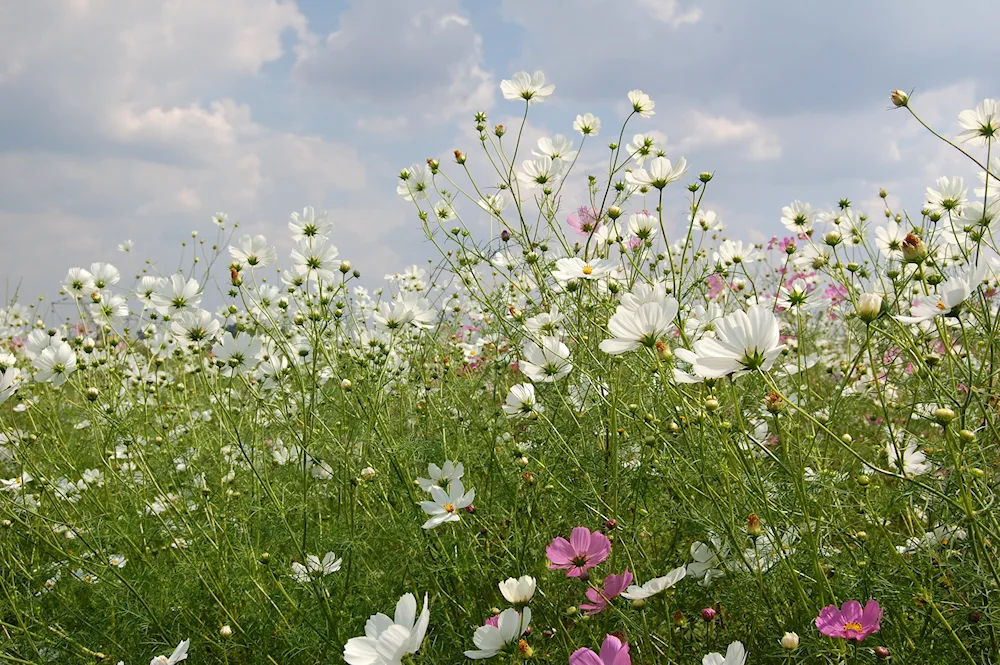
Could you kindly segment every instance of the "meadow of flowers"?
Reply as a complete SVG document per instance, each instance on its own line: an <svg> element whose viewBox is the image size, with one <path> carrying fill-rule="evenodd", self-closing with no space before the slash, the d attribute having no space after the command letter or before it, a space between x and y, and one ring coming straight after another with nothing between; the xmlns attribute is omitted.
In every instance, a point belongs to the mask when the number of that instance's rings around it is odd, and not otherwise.
<svg viewBox="0 0 1000 665"><path fill-rule="evenodd" d="M361 287L360 272L336 249L337 221L310 207L290 216L291 253L280 258L271 238L246 235L222 213L214 219L215 241L194 239L185 271L127 277L104 261L70 269L51 303L9 303L0 312L0 651L8 663L346 663L356 665L532 661L573 665L801 663L1000 663L1000 522L998 516L1000 317L996 288L1000 267L993 231L1000 211L1000 160L989 154L1000 129L1000 109L992 99L958 115L964 132L946 141L967 157L980 182L970 190L960 176L942 176L911 209L857 210L846 198L826 209L795 200L775 213L788 232L761 245L727 239L724 218L712 211L713 173L695 173L640 129L655 102L635 89L627 94L631 112L611 130L591 113L567 120L567 132L526 144L521 127L492 125L482 112L474 118L480 146L403 169L396 192L412 203L437 262L389 275L379 289ZM503 81L502 94L526 118L555 91L540 72ZM901 122L920 122L918 101L897 90L890 98ZM599 173L573 173L579 164L605 163Z"/></svg>

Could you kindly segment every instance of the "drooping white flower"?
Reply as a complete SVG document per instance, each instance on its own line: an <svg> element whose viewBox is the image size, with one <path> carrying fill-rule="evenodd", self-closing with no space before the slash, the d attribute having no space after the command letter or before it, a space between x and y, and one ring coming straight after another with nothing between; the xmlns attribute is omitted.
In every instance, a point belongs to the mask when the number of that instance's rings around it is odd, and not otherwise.
<svg viewBox="0 0 1000 665"><path fill-rule="evenodd" d="M921 475L931 470L932 466L926 462L926 455L918 449L915 441L911 440L904 446L900 446L894 441L890 439L885 446L890 469L903 473L908 476L914 476Z"/></svg>
<svg viewBox="0 0 1000 665"><path fill-rule="evenodd" d="M12 366L7 368L2 372L0 372L0 404L2 404L14 394L20 386L23 379L21 372L18 368Z"/></svg>
<svg viewBox="0 0 1000 665"><path fill-rule="evenodd" d="M464 651L466 657L476 660L490 658L497 655L510 643L521 636L527 629L530 623L531 615L531 608L525 607L522 614L511 608L506 609L499 615L496 625L486 625L478 627L473 636L473 641L477 649Z"/></svg>
<svg viewBox="0 0 1000 665"><path fill-rule="evenodd" d="M962 304L981 283L985 275L986 263L982 262L977 266L971 266L964 272L949 278L938 286L938 293L919 297L911 307L910 316L898 315L894 318L903 323L914 324L933 319L939 316L948 316L956 314Z"/></svg>
<svg viewBox="0 0 1000 665"><path fill-rule="evenodd" d="M667 575L653 579L641 585L631 585L621 594L624 598L632 600L638 600L648 598L654 596L675 585L687 575L687 568L683 566L671 570Z"/></svg>
<svg viewBox="0 0 1000 665"><path fill-rule="evenodd" d="M507 601L515 605L526 605L531 601L534 595L536 587L536 581L534 577L526 575L518 578L510 578L498 584L500 592Z"/></svg>
<svg viewBox="0 0 1000 665"><path fill-rule="evenodd" d="M716 322L715 327L716 338L702 338L694 343L693 350L696 357L693 362L694 372L704 378L719 378L732 374L740 374L753 370L768 371L784 348L779 342L779 326L776 318L770 309L758 305L750 308L749 312L737 311Z"/></svg>
<svg viewBox="0 0 1000 665"><path fill-rule="evenodd" d="M364 636L349 639L345 646L343 656L348 665L400 665L403 657L418 652L426 634L429 622L429 612L426 594L421 613L417 615L417 603L413 594L408 593L399 598L393 619L382 613L372 614L366 623Z"/></svg>
<svg viewBox="0 0 1000 665"><path fill-rule="evenodd" d="M543 101L553 93L555 85L545 83L545 74L540 70L529 76L527 72L522 71L514 74L511 79L501 81L500 87L505 99L512 101L525 100L528 105Z"/></svg>
<svg viewBox="0 0 1000 665"><path fill-rule="evenodd" d="M693 561L687 565L687 574L700 580L699 585L707 587L714 579L725 575L724 564L724 559L728 554L728 548L724 548L720 540L716 537L711 537L711 545L699 541L692 543L690 550Z"/></svg>

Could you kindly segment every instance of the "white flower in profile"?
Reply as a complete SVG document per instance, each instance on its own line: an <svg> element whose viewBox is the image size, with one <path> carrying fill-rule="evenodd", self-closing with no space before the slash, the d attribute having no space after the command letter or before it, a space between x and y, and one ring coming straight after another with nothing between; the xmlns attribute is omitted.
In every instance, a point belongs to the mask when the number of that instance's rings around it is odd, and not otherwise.
<svg viewBox="0 0 1000 665"><path fill-rule="evenodd" d="M653 579L641 585L630 585L621 595L625 598L631 600L639 600L648 598L654 596L675 585L687 575L687 567L681 566L670 571L667 575Z"/></svg>
<svg viewBox="0 0 1000 665"><path fill-rule="evenodd" d="M777 306L783 310L793 310L807 311L816 307L819 303L810 299L810 295L813 293L804 279L800 278L796 278L791 284L786 284L781 287L778 297L776 301Z"/></svg>
<svg viewBox="0 0 1000 665"><path fill-rule="evenodd" d="M810 204L795 200L790 204L782 208L782 216L781 220L783 224L790 232L797 233L806 233L812 228L814 223L816 214Z"/></svg>
<svg viewBox="0 0 1000 665"><path fill-rule="evenodd" d="M547 156L554 160L560 159L564 162L570 162L575 158L578 153L573 150L572 142L561 134L558 134L552 138L546 137L539 138L537 142L538 150L531 153L537 157Z"/></svg>
<svg viewBox="0 0 1000 665"><path fill-rule="evenodd" d="M411 201L418 199L427 199L433 188L433 174L428 165L415 164L400 171L399 182L397 186L397 192L404 200Z"/></svg>
<svg viewBox="0 0 1000 665"><path fill-rule="evenodd" d="M678 302L671 297L660 303L654 302L643 303L633 311L620 306L608 322L608 329L612 337L602 341L599 346L600 350L611 355L619 355L636 349L642 346L652 349L671 328L678 311Z"/></svg>
<svg viewBox="0 0 1000 665"><path fill-rule="evenodd" d="M534 577L526 575L518 578L510 578L498 584L499 589L504 598L509 602L515 605L526 605L531 601L534 595L536 587L536 581Z"/></svg>
<svg viewBox="0 0 1000 665"><path fill-rule="evenodd" d="M662 304L668 301L668 297L666 294L666 285L662 282L657 282L650 284L645 282L639 281L635 285L630 292L626 293L621 296L620 308L634 312L642 305L648 303Z"/></svg>
<svg viewBox="0 0 1000 665"><path fill-rule="evenodd" d="M442 200L436 203L433 207L434 217L440 222L445 222L456 218L457 214L453 205L450 201Z"/></svg>
<svg viewBox="0 0 1000 665"><path fill-rule="evenodd" d="M95 288L94 279L90 272L83 268L75 267L70 269L61 284L63 290L75 299L79 299L84 296L90 294Z"/></svg>
<svg viewBox="0 0 1000 665"><path fill-rule="evenodd" d="M371 615L365 626L365 636L350 638L344 648L343 658L348 665L400 665L403 657L418 652L426 634L429 623L429 612L426 593L422 610L417 616L417 603L413 594L407 593L402 596L397 603L393 619L382 613Z"/></svg>
<svg viewBox="0 0 1000 665"><path fill-rule="evenodd" d="M955 316L962 304L978 287L984 278L987 264L983 262L976 266L970 266L965 272L949 278L938 286L938 293L925 296L919 296L911 307L910 316L898 315L894 318L902 323L915 324L931 320L939 316Z"/></svg>
<svg viewBox="0 0 1000 665"><path fill-rule="evenodd" d="M500 86L505 99L512 101L525 100L528 105L543 101L553 93L555 85L545 83L545 74L540 70L529 76L527 72L522 71L516 73L508 80L502 80Z"/></svg>
<svg viewBox="0 0 1000 665"><path fill-rule="evenodd" d="M647 212L640 212L630 215L628 225L628 232L632 235L642 240L648 240L652 238L656 235L658 222L655 217Z"/></svg>
<svg viewBox="0 0 1000 665"><path fill-rule="evenodd" d="M306 239L314 238L319 236L328 237L332 231L333 225L327 218L327 213L323 211L318 212L311 206L306 206L301 213L292 212L288 226L292 233L292 240L297 242Z"/></svg>
<svg viewBox="0 0 1000 665"><path fill-rule="evenodd" d="M679 180L687 170L687 164L684 157L679 157L675 165L665 157L657 157L651 160L648 172L644 167L626 173L626 180L630 185L651 187L662 190L668 184Z"/></svg>
<svg viewBox="0 0 1000 665"><path fill-rule="evenodd" d="M745 665L747 655L743 644L738 641L730 643L725 656L716 652L710 653L703 657L702 665Z"/></svg>
<svg viewBox="0 0 1000 665"><path fill-rule="evenodd" d="M163 279L149 298L157 311L164 316L197 309L201 305L202 297L199 283L194 278L186 279L182 274L174 274L169 278Z"/></svg>
<svg viewBox="0 0 1000 665"><path fill-rule="evenodd" d="M274 263L277 259L277 253L275 248L267 243L266 237L262 235L243 235L240 239L237 247L229 246L228 250L232 258L251 267L263 267Z"/></svg>
<svg viewBox="0 0 1000 665"><path fill-rule="evenodd" d="M431 487L446 487L450 482L461 479L464 474L464 465L460 462L456 463L449 460L441 467L433 463L428 464L428 474L431 478L418 478L417 483L423 490L429 492Z"/></svg>
<svg viewBox="0 0 1000 665"><path fill-rule="evenodd" d="M528 417L535 413L540 413L545 410L537 401L535 393L534 385L529 383L521 383L511 386L502 409L509 418Z"/></svg>
<svg viewBox="0 0 1000 665"><path fill-rule="evenodd" d="M577 115L576 119L573 125L573 129L585 136L594 136L598 135L601 125L599 118L590 113L586 113L582 115Z"/></svg>
<svg viewBox="0 0 1000 665"><path fill-rule="evenodd" d="M520 371L531 380L535 382L554 382L564 377L572 371L573 367L569 360L570 352L567 346L556 336L545 336L538 342L531 340L525 342L523 348L524 358L519 361L518 366Z"/></svg>
<svg viewBox="0 0 1000 665"><path fill-rule="evenodd" d="M983 199L997 195L1000 191L1000 157L991 157L988 164L989 175L984 171L980 171L977 175L979 181L984 187L977 187L973 190L976 197Z"/></svg>
<svg viewBox="0 0 1000 665"><path fill-rule="evenodd" d="M40 353L32 362L33 366L38 370L34 378L37 383L51 382L53 386L61 386L76 369L76 356L71 346L67 342L60 341L44 349Z"/></svg>
<svg viewBox="0 0 1000 665"><path fill-rule="evenodd" d="M187 659L190 640L181 641L169 657L161 655L155 657L150 661L150 665L174 665L179 662Z"/></svg>
<svg viewBox="0 0 1000 665"><path fill-rule="evenodd" d="M918 450L916 442L912 440L908 441L905 447L901 447L898 443L890 439L886 445L886 450L889 467L895 471L900 471L908 476L916 476L921 475L931 470L932 466L926 462L926 456L922 451Z"/></svg>
<svg viewBox="0 0 1000 665"><path fill-rule="evenodd" d="M126 240L116 246L119 252L126 253L130 253L134 247L134 241L130 239L126 239Z"/></svg>
<svg viewBox="0 0 1000 665"><path fill-rule="evenodd" d="M458 511L467 507L473 503L475 496L475 490L471 489L466 493L461 480L455 480L449 484L447 491L436 485L432 485L428 490L432 496L432 501L421 501L420 506L430 517L421 527L425 529L432 529L445 523L461 521Z"/></svg>
<svg viewBox="0 0 1000 665"><path fill-rule="evenodd" d="M714 253L713 258L714 262L718 265L729 266L740 264L749 263L757 259L758 255L756 249L751 245L744 246L742 241L727 240L719 245L718 251Z"/></svg>
<svg viewBox="0 0 1000 665"><path fill-rule="evenodd" d="M2 372L0 372L0 405L7 400L17 391L23 379L21 372L18 368L12 366L7 368Z"/></svg>
<svg viewBox="0 0 1000 665"><path fill-rule="evenodd" d="M526 160L522 162L522 170L517 172L517 179L529 188L543 187L553 184L562 176L563 162L559 159L554 160L550 157L544 156Z"/></svg>
<svg viewBox="0 0 1000 665"><path fill-rule="evenodd" d="M907 234L905 230L893 219L889 219L885 226L876 226L875 230L876 244L883 256L887 259L901 261L903 258L902 246Z"/></svg>
<svg viewBox="0 0 1000 665"><path fill-rule="evenodd" d="M975 109L962 111L957 118L963 130L958 136L959 140L978 146L987 146L992 140L996 139L1000 130L1000 107L994 99L984 99Z"/></svg>
<svg viewBox="0 0 1000 665"><path fill-rule="evenodd" d="M785 347L778 342L780 338L778 321L769 308L754 305L748 312L739 310L717 321L715 325L716 338L702 338L694 343L693 348L696 357L693 363L694 372L704 378L719 378L732 374L739 375L752 370L768 371Z"/></svg>
<svg viewBox="0 0 1000 665"><path fill-rule="evenodd" d="M698 584L707 588L714 579L725 575L724 567L724 559L728 554L728 548L724 548L721 542L716 536L710 537L711 545L699 541L692 543L690 551L693 561L687 565L687 575L700 580Z"/></svg>
<svg viewBox="0 0 1000 665"><path fill-rule="evenodd" d="M477 628L473 636L473 640L477 649L464 651L466 657L476 660L490 658L500 653L507 645L521 636L529 627L531 616L531 608L525 607L522 615L513 609L509 608L500 613L496 620L496 625L488 624Z"/></svg>
<svg viewBox="0 0 1000 665"><path fill-rule="evenodd" d="M495 192L497 193L487 195L478 201L479 207L493 215L498 216L502 213L504 209L508 207L511 201L506 192L502 191Z"/></svg>
<svg viewBox="0 0 1000 665"><path fill-rule="evenodd" d="M342 559L336 557L333 552L327 552L321 560L317 555L307 555L305 564L296 561L291 564L292 572L292 576L295 581L304 583L316 578L322 577L341 570Z"/></svg>
<svg viewBox="0 0 1000 665"><path fill-rule="evenodd" d="M531 333L535 335L554 335L558 336L562 330L562 323L566 318L559 310L557 306L553 304L548 311L526 319L524 323L526 329Z"/></svg>
<svg viewBox="0 0 1000 665"><path fill-rule="evenodd" d="M700 208L694 220L694 224L704 232L720 232L725 229L725 225L718 216L716 212L709 210L702 210Z"/></svg>
<svg viewBox="0 0 1000 665"><path fill-rule="evenodd" d="M129 314L126 297L107 290L99 292L94 291L91 295L91 302L88 307L88 311L93 321L101 326L118 327Z"/></svg>
<svg viewBox="0 0 1000 665"><path fill-rule="evenodd" d="M221 212L217 212L211 217L212 222L218 226L222 226L227 220L229 216L225 213Z"/></svg>
<svg viewBox="0 0 1000 665"><path fill-rule="evenodd" d="M100 262L96 262L91 265L90 272L94 282L95 288L102 289L118 283L120 279L120 274L117 268L109 263Z"/></svg>
<svg viewBox="0 0 1000 665"><path fill-rule="evenodd" d="M634 111L643 117L649 117L655 114L655 104L648 95L637 89L628 92L628 99Z"/></svg>
<svg viewBox="0 0 1000 665"><path fill-rule="evenodd" d="M928 187L925 193L925 208L930 212L943 216L951 212L958 216L962 215L962 209L967 201L967 190L964 186L964 182L962 177L949 178L945 175L936 180L936 188Z"/></svg>
<svg viewBox="0 0 1000 665"><path fill-rule="evenodd" d="M611 273L617 265L615 261L608 259L595 259L588 261L575 257L561 258L556 261L556 269L552 272L552 276L561 283L574 279L596 280L605 277Z"/></svg>

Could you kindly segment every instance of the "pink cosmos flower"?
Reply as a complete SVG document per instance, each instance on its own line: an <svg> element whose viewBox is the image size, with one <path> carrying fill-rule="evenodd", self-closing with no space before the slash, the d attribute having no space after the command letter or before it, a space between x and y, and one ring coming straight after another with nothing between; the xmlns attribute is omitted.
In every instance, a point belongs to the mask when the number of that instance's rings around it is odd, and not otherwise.
<svg viewBox="0 0 1000 665"><path fill-rule="evenodd" d="M584 206L579 208L577 212L570 215L567 219L569 226L578 234L584 236L588 236L599 229L602 225L596 219L596 215L593 209Z"/></svg>
<svg viewBox="0 0 1000 665"><path fill-rule="evenodd" d="M869 635L880 630L880 623L883 613L877 601L870 599L866 604L863 610L860 602L851 599L843 604L842 609L838 609L835 605L824 607L815 621L818 630L825 636L846 639L853 639L860 642Z"/></svg>
<svg viewBox="0 0 1000 665"><path fill-rule="evenodd" d="M550 562L549 569L568 569L567 577L581 577L588 570L606 560L610 554L611 546L610 540L603 534L596 531L592 533L587 527L575 527L572 531L569 541L562 537L555 537L546 550L546 555Z"/></svg>
<svg viewBox="0 0 1000 665"><path fill-rule="evenodd" d="M569 659L569 665L631 665L629 650L629 645L614 635L608 634L603 643L599 655L587 648L581 648L573 652Z"/></svg>
<svg viewBox="0 0 1000 665"><path fill-rule="evenodd" d="M724 280L717 274L713 273L707 279L707 283L709 287L709 291L708 295L709 299L714 300L724 291L726 284Z"/></svg>
<svg viewBox="0 0 1000 665"><path fill-rule="evenodd" d="M606 577L602 589L588 588L585 593L590 603L581 603L580 607L587 615L592 616L601 612L609 606L610 601L619 596L633 581L633 576L627 568L622 575L611 574Z"/></svg>

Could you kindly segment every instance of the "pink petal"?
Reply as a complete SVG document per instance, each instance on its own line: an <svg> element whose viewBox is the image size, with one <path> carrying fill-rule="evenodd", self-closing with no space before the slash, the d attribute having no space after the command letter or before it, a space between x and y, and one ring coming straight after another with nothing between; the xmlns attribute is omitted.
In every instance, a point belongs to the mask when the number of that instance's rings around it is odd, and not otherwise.
<svg viewBox="0 0 1000 665"><path fill-rule="evenodd" d="M592 541L591 538L591 532L585 527L576 527L571 531L570 544L575 554L583 554L587 553Z"/></svg>
<svg viewBox="0 0 1000 665"><path fill-rule="evenodd" d="M603 665L601 659L591 650L587 648L580 648L572 653L569 658L569 665Z"/></svg>
<svg viewBox="0 0 1000 665"><path fill-rule="evenodd" d="M862 615L862 607L859 601L853 600L849 600L843 604L841 611L842 621L843 624L850 623L861 623Z"/></svg>

